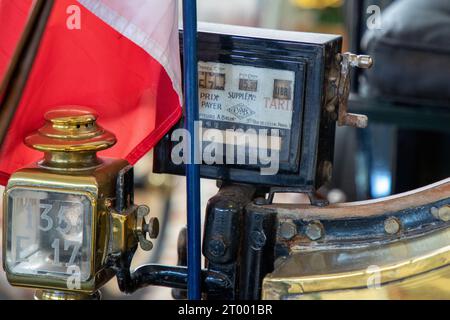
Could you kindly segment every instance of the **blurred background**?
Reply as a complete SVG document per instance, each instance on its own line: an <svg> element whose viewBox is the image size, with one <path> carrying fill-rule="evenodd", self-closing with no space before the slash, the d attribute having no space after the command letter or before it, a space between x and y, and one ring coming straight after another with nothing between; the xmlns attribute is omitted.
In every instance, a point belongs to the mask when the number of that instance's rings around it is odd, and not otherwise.
<svg viewBox="0 0 450 320"><path fill-rule="evenodd" d="M450 114L447 110L450 105L450 39L450 2L446 0L420 1L416 0L241 0L198 0L199 20L209 22L297 31L339 34L344 36L344 52L368 53L374 56L375 66L369 73L357 73L354 77L350 110L369 115L371 125L365 130L337 128L335 160L332 183L321 191L332 202L354 201L380 197L416 188L450 176L449 128ZM161 232L152 252L146 253L139 250L134 260L134 266L149 262L173 265L177 263L177 240L179 232L186 224L185 209L186 200L185 179L180 177L152 174L152 155L150 154L138 163L135 170L136 194L136 203L149 205L152 216L159 216ZM103 291L104 299L171 299L171 289L154 287L141 290L131 296L124 296L118 290L116 282L112 280ZM31 299L33 291L9 287L4 272L0 272L0 299ZM204 212L207 201L218 191L215 181L202 180L202 203ZM286 195L276 199L281 202L295 202L301 199L294 195Z"/></svg>

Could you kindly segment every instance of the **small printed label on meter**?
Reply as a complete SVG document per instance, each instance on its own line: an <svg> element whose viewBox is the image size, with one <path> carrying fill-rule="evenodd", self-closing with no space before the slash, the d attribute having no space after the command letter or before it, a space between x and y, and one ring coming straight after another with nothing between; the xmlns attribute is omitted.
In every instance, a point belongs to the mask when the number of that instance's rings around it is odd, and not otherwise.
<svg viewBox="0 0 450 320"><path fill-rule="evenodd" d="M291 130L293 110L293 96L295 80L295 72L292 71L208 62L199 62L199 89L200 107L199 114L200 120L209 121L210 127L218 129L224 129L220 122L225 122L233 124L239 124L252 127L261 127L271 129L279 129L286 131Z"/></svg>

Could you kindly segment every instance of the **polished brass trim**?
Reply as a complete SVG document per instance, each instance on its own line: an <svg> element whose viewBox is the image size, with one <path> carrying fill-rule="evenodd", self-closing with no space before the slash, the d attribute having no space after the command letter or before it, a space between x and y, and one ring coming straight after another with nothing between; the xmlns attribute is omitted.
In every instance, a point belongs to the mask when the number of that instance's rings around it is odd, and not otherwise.
<svg viewBox="0 0 450 320"><path fill-rule="evenodd" d="M51 300L55 301L72 300L101 300L101 293L102 292L98 291L92 294L88 294L76 292L63 291L45 290L35 290L34 300Z"/></svg>
<svg viewBox="0 0 450 320"><path fill-rule="evenodd" d="M67 169L74 168L90 168L101 163L96 155L96 152L112 147L117 141L115 135L104 129L96 123L97 116L95 111L84 107L76 106L67 106L47 112L45 116L45 125L37 131L26 137L24 142L28 146L34 149L45 152L45 156L41 166L52 168L51 167Z"/></svg>
<svg viewBox="0 0 450 320"><path fill-rule="evenodd" d="M298 251L294 252L271 273L263 281L263 299L338 299L342 298L357 299L362 297L377 299L383 297L391 299L412 298L418 299L430 297L430 294L424 295L424 290L431 287L440 288L440 294L433 297L450 299L450 293L447 286L450 280L450 227L414 238L401 240L382 245L375 243L368 247L359 247L355 244L354 248L333 248L304 252ZM443 278L440 286L439 277Z"/></svg>

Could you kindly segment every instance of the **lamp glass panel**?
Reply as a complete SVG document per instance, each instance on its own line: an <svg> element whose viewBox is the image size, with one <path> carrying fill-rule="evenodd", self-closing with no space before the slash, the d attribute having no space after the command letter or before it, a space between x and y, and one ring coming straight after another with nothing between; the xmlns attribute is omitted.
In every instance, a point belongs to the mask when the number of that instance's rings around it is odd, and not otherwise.
<svg viewBox="0 0 450 320"><path fill-rule="evenodd" d="M9 194L7 211L8 217L6 263L9 271L17 275L32 275L38 277L67 279L69 277L78 277L81 282L89 279L91 267L92 229L92 206L88 197L84 195L56 192L43 191L21 188L12 190Z"/></svg>

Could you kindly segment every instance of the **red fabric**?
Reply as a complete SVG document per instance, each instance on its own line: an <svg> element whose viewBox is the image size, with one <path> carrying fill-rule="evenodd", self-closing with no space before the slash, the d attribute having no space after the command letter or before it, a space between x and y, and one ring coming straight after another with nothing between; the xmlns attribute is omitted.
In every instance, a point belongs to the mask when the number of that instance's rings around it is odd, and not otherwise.
<svg viewBox="0 0 450 320"><path fill-rule="evenodd" d="M103 151L99 155L127 159L131 164L135 163L154 146L157 142L178 120L181 115L179 97L173 88L171 80L161 65L142 49L120 34L73 0L57 0L21 102L12 122L5 141L0 150L0 183L4 185L12 172L42 157L42 153L30 149L23 144L23 138L43 125L45 112L59 106L70 105L86 106L95 109L99 115L99 124L116 134L119 143L111 149ZM0 0L0 75L4 72L20 32L11 33L11 30L22 30L27 15L26 4L30 6L32 0ZM66 11L69 5L78 5L81 9L81 30L70 30L65 26L68 15Z"/></svg>
<svg viewBox="0 0 450 320"><path fill-rule="evenodd" d="M0 79L3 79L10 61L26 22L32 4L32 0L12 1L0 0Z"/></svg>

